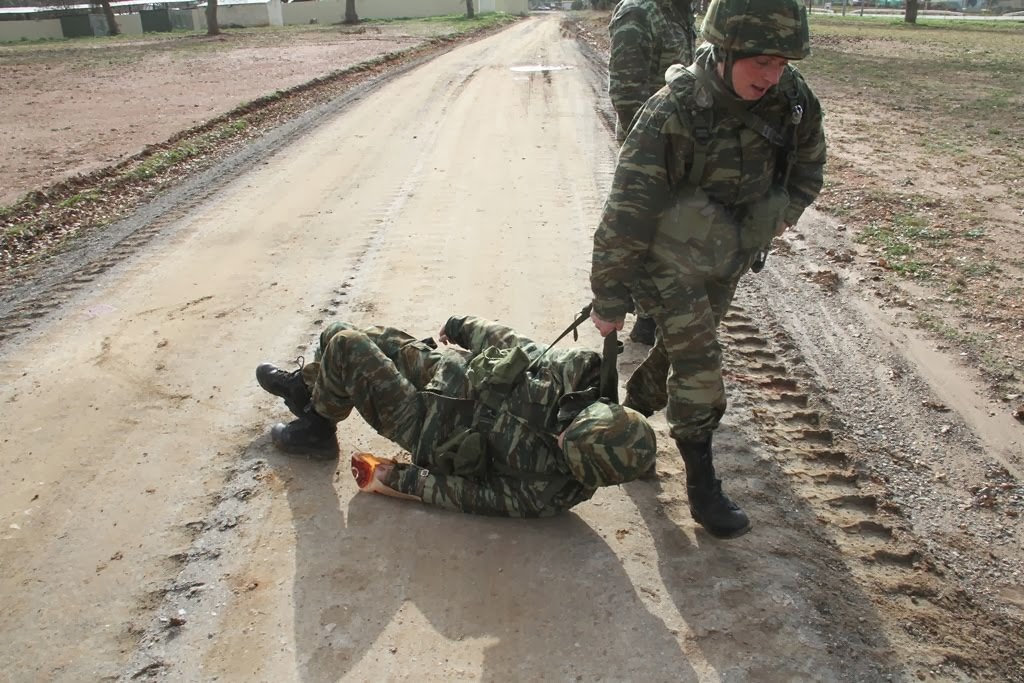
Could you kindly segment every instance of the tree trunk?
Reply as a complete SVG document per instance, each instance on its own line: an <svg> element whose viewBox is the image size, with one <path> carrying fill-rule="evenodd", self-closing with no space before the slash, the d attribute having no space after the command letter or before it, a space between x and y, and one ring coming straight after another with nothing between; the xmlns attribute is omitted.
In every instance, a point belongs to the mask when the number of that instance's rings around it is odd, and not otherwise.
<svg viewBox="0 0 1024 683"><path fill-rule="evenodd" d="M359 23L359 18L356 11L356 0L346 0L345 9L345 13L343 23L346 24L355 24Z"/></svg>
<svg viewBox="0 0 1024 683"><path fill-rule="evenodd" d="M918 11L918 0L907 0L905 16L905 23L915 24L916 22Z"/></svg>
<svg viewBox="0 0 1024 683"><path fill-rule="evenodd" d="M473 4L473 0L466 0L466 16L470 19L474 18L475 14Z"/></svg>
<svg viewBox="0 0 1024 683"><path fill-rule="evenodd" d="M219 25L217 15L217 0L208 0L205 12L207 25L207 35L212 36L219 35L220 33Z"/></svg>
<svg viewBox="0 0 1024 683"><path fill-rule="evenodd" d="M102 8L108 27L108 32L110 36L119 35L120 31L110 4L108 0L100 0L100 4Z"/></svg>

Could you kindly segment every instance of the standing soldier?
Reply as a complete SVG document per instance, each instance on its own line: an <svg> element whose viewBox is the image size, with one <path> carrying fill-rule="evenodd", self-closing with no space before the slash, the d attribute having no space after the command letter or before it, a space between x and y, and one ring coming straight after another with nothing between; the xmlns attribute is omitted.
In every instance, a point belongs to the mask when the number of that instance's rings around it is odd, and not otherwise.
<svg viewBox="0 0 1024 683"><path fill-rule="evenodd" d="M672 67L667 85L651 98L636 117L620 151L613 183L595 236L591 277L594 322L603 336L621 328L632 298L656 319L660 334L656 345L628 381L624 404L648 415L666 406L669 426L686 466L689 505L693 518L716 537L734 537L750 528L748 516L723 493L712 462L712 435L727 408L717 327L728 309L739 280L775 236L796 222L820 191L826 152L820 103L802 77L789 63L811 53L806 11L800 0L712 0L700 32L705 41L690 68Z"/></svg>
<svg viewBox="0 0 1024 683"><path fill-rule="evenodd" d="M665 85L665 75L668 68L674 64L689 65L693 60L696 40L693 15L690 0L623 0L617 5L609 24L610 48L608 92L616 115L616 139L621 145L634 118L647 100ZM652 317L637 311L637 319L629 336L632 341L648 345L655 344L656 325Z"/></svg>

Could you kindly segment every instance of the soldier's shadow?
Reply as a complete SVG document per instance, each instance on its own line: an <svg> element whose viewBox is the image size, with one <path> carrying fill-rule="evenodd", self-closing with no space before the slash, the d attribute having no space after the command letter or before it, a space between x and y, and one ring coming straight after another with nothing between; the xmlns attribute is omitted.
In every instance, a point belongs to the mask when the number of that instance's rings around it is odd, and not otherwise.
<svg viewBox="0 0 1024 683"><path fill-rule="evenodd" d="M697 681L673 633L645 608L618 557L594 530L572 513L546 520L517 520L477 517L434 509L418 503L356 493L346 507L341 503L354 488L347 471L300 462L280 464L296 530L294 621L297 665L302 681L336 681L345 675L450 680L479 672L483 681L595 680ZM447 655L436 651L443 641L464 641L466 646L446 647Z"/></svg>
<svg viewBox="0 0 1024 683"><path fill-rule="evenodd" d="M709 666L731 680L762 681L815 680L819 681L880 680L900 669L882 619L871 600L857 585L857 580L844 566L844 557L815 533L815 514L787 487L783 473L771 471L773 465L757 461L744 435L724 424L715 437L722 456L718 458L728 491L745 507L755 525L747 535L731 540L716 539L692 522L687 506L684 468L672 466L677 453L660 455L658 465L663 473L658 481L635 481L623 487L635 504L652 537L662 584L692 637L691 643ZM833 607L841 603L846 618L835 620Z"/></svg>

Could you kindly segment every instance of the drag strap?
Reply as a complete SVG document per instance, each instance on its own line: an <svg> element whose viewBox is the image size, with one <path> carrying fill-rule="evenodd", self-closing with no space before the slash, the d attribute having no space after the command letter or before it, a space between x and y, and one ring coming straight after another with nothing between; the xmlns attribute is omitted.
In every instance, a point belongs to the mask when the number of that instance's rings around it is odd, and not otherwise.
<svg viewBox="0 0 1024 683"><path fill-rule="evenodd" d="M617 331L613 331L604 337L600 376L600 391L601 397L618 404L618 384L617 361L619 353L619 345L617 337ZM539 367L540 362L550 349L572 332L574 341L578 340L578 327L591 317L592 304L587 304L576 318L537 358L530 367Z"/></svg>
<svg viewBox="0 0 1024 683"><path fill-rule="evenodd" d="M613 329L604 339L601 365L600 382L600 396L618 405L618 384L617 359L619 352L619 346L617 338L617 332Z"/></svg>

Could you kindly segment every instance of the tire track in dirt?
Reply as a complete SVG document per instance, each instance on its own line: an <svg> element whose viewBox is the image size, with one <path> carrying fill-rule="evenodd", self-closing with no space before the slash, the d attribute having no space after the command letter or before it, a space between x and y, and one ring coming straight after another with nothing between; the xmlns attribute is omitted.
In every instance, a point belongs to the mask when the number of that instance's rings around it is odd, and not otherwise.
<svg viewBox="0 0 1024 683"><path fill-rule="evenodd" d="M726 359L727 381L748 400L764 441L792 490L813 510L822 531L845 560L854 577L880 609L892 642L941 678L979 675L1017 681L1022 680L1013 648L992 648L1010 625L1006 620L985 611L939 569L883 485L871 478L862 468L864 456L836 419L819 385L791 369L800 367L801 355L786 330L763 315L763 301L749 306L735 303L723 322L721 333Z"/></svg>
<svg viewBox="0 0 1024 683"><path fill-rule="evenodd" d="M790 302L779 303L780 293L762 285L763 276L753 284L759 298L746 306L735 305L722 324L728 382L747 399L767 445L794 492L810 506L822 528L885 618L894 647L910 652L921 662L918 678L960 678L977 675L995 680L1024 681L1018 662L1024 657L1024 647L1018 637L1007 642L1001 634L1022 632L1015 620L984 607L954 578L958 573L942 569L928 551L936 546L915 535L904 510L894 502L884 480L872 475L864 465L867 456L847 431L850 420L829 404L826 391L815 381L827 373L820 353L805 358L800 347L802 336L789 334L783 325L800 317L771 315L773 305L789 310ZM574 37L595 71L606 74L607 55L591 45L588 33L571 20L563 20L562 33ZM841 321L827 318L817 322L841 340L851 332ZM599 106L597 110L613 131L615 116ZM607 100L602 91L597 101ZM743 286L737 303L743 300Z"/></svg>
<svg viewBox="0 0 1024 683"><path fill-rule="evenodd" d="M384 85L453 49L449 46L402 65L367 81L329 102L315 107L232 154L205 171L175 187L140 208L137 212L94 235L83 236L72 243L71 250L47 264L39 274L12 290L0 294L0 345L31 328L35 323L57 311L76 293L83 290L99 276L139 251L163 232L171 232L179 221L209 201L239 174L267 160L277 152L344 111L348 107Z"/></svg>

